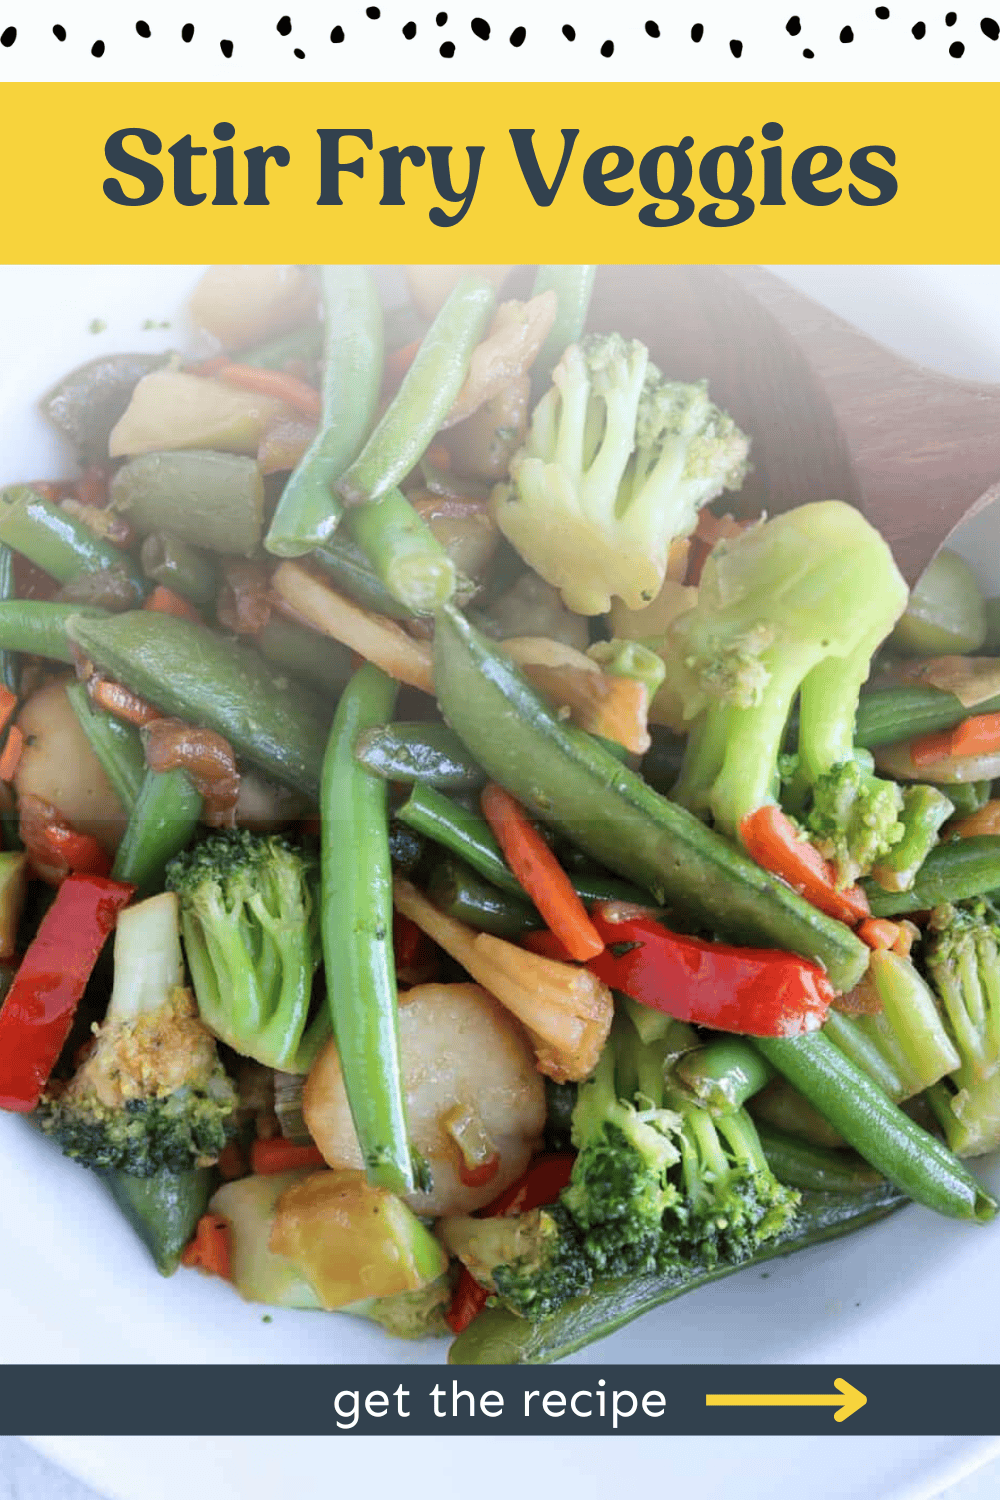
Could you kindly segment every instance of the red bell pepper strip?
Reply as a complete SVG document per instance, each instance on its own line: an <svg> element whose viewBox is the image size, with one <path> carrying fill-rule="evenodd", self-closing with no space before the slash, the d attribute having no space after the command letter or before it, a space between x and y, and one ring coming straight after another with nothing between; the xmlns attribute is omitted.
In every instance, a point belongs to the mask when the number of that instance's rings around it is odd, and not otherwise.
<svg viewBox="0 0 1000 1500"><path fill-rule="evenodd" d="M804 959L779 950L740 948L673 933L650 916L632 916L618 922L609 919L605 908L596 907L590 914L607 947L586 966L612 989L625 994L641 1004L684 1021L722 1031L769 1037L792 1037L820 1028L835 994L822 969ZM523 944L544 956L565 959L565 951L557 948L549 932L528 933Z"/></svg>
<svg viewBox="0 0 1000 1500"><path fill-rule="evenodd" d="M739 831L741 840L748 854L763 868L780 877L820 911L852 927L871 914L865 891L856 886L838 890L834 868L810 842L801 837L794 823L775 805L768 804L759 808L742 820Z"/></svg>
<svg viewBox="0 0 1000 1500"><path fill-rule="evenodd" d="M523 1176L479 1212L479 1217L496 1217L517 1215L555 1202L569 1183L574 1159L574 1153L552 1153L535 1158ZM485 1306L491 1294L475 1280L464 1266L455 1287L446 1317L449 1326L456 1335L464 1331Z"/></svg>
<svg viewBox="0 0 1000 1500"><path fill-rule="evenodd" d="M71 875L63 881L23 959L0 1012L0 1108L30 1113L37 1105L71 1029L74 1013L105 941L135 890L135 886L95 876Z"/></svg>

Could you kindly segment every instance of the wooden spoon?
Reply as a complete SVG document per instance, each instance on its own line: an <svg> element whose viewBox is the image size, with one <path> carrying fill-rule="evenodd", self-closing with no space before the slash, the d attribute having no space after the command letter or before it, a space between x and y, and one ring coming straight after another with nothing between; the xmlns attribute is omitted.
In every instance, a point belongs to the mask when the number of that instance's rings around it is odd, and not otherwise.
<svg viewBox="0 0 1000 1500"><path fill-rule="evenodd" d="M858 505L889 542L902 572L912 584L955 527L1000 497L1000 386L948 377L898 356L760 267L603 267L596 283L591 326L644 339L664 373L688 380L708 376L713 397L751 435L753 471L740 493L725 502L741 515L780 511L811 500L838 498Z"/></svg>

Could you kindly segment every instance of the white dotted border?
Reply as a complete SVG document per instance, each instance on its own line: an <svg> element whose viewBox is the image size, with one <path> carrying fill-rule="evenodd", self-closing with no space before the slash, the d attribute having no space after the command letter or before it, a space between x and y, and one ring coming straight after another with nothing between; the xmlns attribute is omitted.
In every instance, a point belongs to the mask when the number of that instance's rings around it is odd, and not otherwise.
<svg viewBox="0 0 1000 1500"><path fill-rule="evenodd" d="M720 80L997 80L1000 76L1000 0L979 0L974 6L907 0L878 4L848 0L756 0L752 6L741 0L618 0L607 6L570 0L471 0L449 6L449 0L381 0L375 5L353 0L254 0L236 10L230 0L132 0L93 4L72 0L0 0L0 80L338 81L363 80Z"/></svg>

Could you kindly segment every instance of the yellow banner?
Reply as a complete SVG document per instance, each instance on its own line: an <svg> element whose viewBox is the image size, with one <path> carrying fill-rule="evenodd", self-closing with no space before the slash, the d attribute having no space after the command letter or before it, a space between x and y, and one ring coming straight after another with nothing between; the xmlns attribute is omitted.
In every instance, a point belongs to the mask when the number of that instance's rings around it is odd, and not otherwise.
<svg viewBox="0 0 1000 1500"><path fill-rule="evenodd" d="M559 262L982 262L996 259L996 236L981 177L1000 105L1000 84L273 84L80 84L7 84L1 92L6 259L21 262Z"/></svg>

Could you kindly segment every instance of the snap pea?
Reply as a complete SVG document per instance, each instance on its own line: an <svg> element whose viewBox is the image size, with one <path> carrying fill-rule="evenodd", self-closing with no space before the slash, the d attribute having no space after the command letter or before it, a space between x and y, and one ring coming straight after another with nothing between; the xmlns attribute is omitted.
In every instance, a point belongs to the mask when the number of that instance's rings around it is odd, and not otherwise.
<svg viewBox="0 0 1000 1500"><path fill-rule="evenodd" d="M101 356L82 365L66 376L43 397L40 406L47 418L73 445L82 465L107 462L110 433L127 408L136 385L143 377L164 365L170 356L162 353L150 354L136 352Z"/></svg>
<svg viewBox="0 0 1000 1500"><path fill-rule="evenodd" d="M498 1306L487 1307L451 1345L447 1362L454 1365L483 1365L544 1364L560 1360L607 1336L647 1312L700 1287L771 1260L837 1238L881 1220L905 1203L903 1196L887 1185L848 1195L804 1192L792 1229L738 1266L722 1263L713 1267L677 1265L662 1272L597 1281L586 1294L566 1303L554 1316L536 1323Z"/></svg>
<svg viewBox="0 0 1000 1500"><path fill-rule="evenodd" d="M810 1144L767 1125L758 1125L757 1134L769 1166L779 1180L800 1190L849 1194L860 1193L884 1185L884 1178L853 1151L837 1150Z"/></svg>
<svg viewBox="0 0 1000 1500"><path fill-rule="evenodd" d="M956 902L1000 888L1000 836L980 835L939 844L929 853L909 890L900 892L886 891L870 880L863 882L874 917L890 917L927 909L946 903Z"/></svg>
<svg viewBox="0 0 1000 1500"><path fill-rule="evenodd" d="M166 529L181 540L217 553L251 555L259 544L263 525L264 487L260 470L254 459L235 453L202 450L146 452L127 460L117 471L111 484L110 501L112 508L126 514L141 534Z"/></svg>
<svg viewBox="0 0 1000 1500"><path fill-rule="evenodd" d="M398 1044L395 971L392 944L392 880L387 823L387 790L385 782L366 771L354 757L354 744L360 732L391 717L398 685L370 663L357 671L341 698L330 734L323 766L321 802L321 924L328 1002L347 1096L369 1182L398 1194L412 1192L423 1174L408 1139Z"/></svg>
<svg viewBox="0 0 1000 1500"><path fill-rule="evenodd" d="M455 564L427 523L397 488L389 488L377 500L350 507L345 521L353 539L368 559L381 583L397 601L414 614L431 614L453 594L456 582Z"/></svg>
<svg viewBox="0 0 1000 1500"><path fill-rule="evenodd" d="M370 429L378 403L383 367L383 336L381 304L371 271L365 266L334 265L320 267L324 322L325 353L319 431L287 482L265 540L265 548L274 555L288 558L302 555L329 540L339 523L343 508L331 489L359 452Z"/></svg>
<svg viewBox="0 0 1000 1500"><path fill-rule="evenodd" d="M125 810L131 814L146 777L147 770L141 736L133 725L93 705L83 683L70 683L66 690L69 701L91 746Z"/></svg>
<svg viewBox="0 0 1000 1500"><path fill-rule="evenodd" d="M0 602L0 649L9 652L21 652L72 665L74 659L66 631L66 622L72 617L87 615L94 618L103 618L106 612L95 609L83 609L79 604L64 604L44 601L11 599Z"/></svg>
<svg viewBox="0 0 1000 1500"><path fill-rule="evenodd" d="M391 618L406 619L411 617L412 611L397 600L386 588L359 547L341 529L327 545L316 549L311 557L331 578L337 589L367 609Z"/></svg>
<svg viewBox="0 0 1000 1500"><path fill-rule="evenodd" d="M705 1045L683 1055L676 1065L676 1072L688 1089L713 1113L732 1113L741 1107L773 1077L773 1069L750 1044L739 1036L717 1036Z"/></svg>
<svg viewBox="0 0 1000 1500"><path fill-rule="evenodd" d="M171 589L197 606L205 605L215 600L218 589L218 574L216 566L205 553L168 531L153 531L145 538L140 549L140 563L147 577Z"/></svg>
<svg viewBox="0 0 1000 1500"><path fill-rule="evenodd" d="M95 534L74 517L42 497L29 486L11 486L0 494L0 542L13 549L62 584L73 582L85 574L111 571L121 575L131 586L137 604L148 594L148 585L129 555Z"/></svg>
<svg viewBox="0 0 1000 1500"><path fill-rule="evenodd" d="M943 1143L917 1125L882 1093L866 1074L852 1062L820 1031L794 1038L753 1038L753 1044L771 1065L820 1110L848 1144L907 1196L946 1216L985 1224L997 1213L997 1202Z"/></svg>
<svg viewBox="0 0 1000 1500"><path fill-rule="evenodd" d="M336 487L348 506L374 500L396 485L417 465L454 403L466 377L472 353L480 339L495 300L491 285L483 278L469 274L456 285L424 337L418 351L397 392L361 452Z"/></svg>
<svg viewBox="0 0 1000 1500"><path fill-rule="evenodd" d="M861 696L856 716L855 743L860 747L872 749L954 727L974 712L978 714L1000 712L1000 694L987 700L970 710L952 693L928 686L913 685L876 689Z"/></svg>
<svg viewBox="0 0 1000 1500"><path fill-rule="evenodd" d="M783 948L824 965L836 990L853 989L867 966L869 952L846 926L827 917L682 808L664 799L583 733L557 718L507 657L471 627L458 611L448 606L437 617L434 647L435 685L444 716L486 772L541 819L559 829L604 866L647 887L657 904L680 908L697 926L746 944Z"/></svg>
<svg viewBox="0 0 1000 1500"><path fill-rule="evenodd" d="M542 394L554 368L568 345L579 340L583 334L592 294L596 270L596 266L558 265L539 265L531 293L533 297L552 289L557 293L557 311L555 320L532 367L532 392L534 401Z"/></svg>
<svg viewBox="0 0 1000 1500"><path fill-rule="evenodd" d="M14 553L6 546L0 543L0 604L16 599L16 586L14 574ZM19 691L19 664L15 653L5 648L0 648L0 678L7 689L17 695Z"/></svg>
<svg viewBox="0 0 1000 1500"><path fill-rule="evenodd" d="M148 770L130 813L129 820L112 869L112 879L136 885L139 900L163 890L163 877L167 863L190 842L198 826L202 810L202 799L184 770L174 769L163 773Z"/></svg>
<svg viewBox="0 0 1000 1500"><path fill-rule="evenodd" d="M428 895L440 910L474 928L505 938L517 938L542 926L540 916L528 901L502 892L490 882L481 878L469 865L453 856L447 856L435 863L428 880Z"/></svg>
<svg viewBox="0 0 1000 1500"><path fill-rule="evenodd" d="M301 688L275 676L258 652L187 620L145 610L101 618L76 614L67 622L67 635L97 666L168 714L213 729L229 741L237 755L250 760L280 783L291 786L314 798L318 793L327 729Z"/></svg>
<svg viewBox="0 0 1000 1500"><path fill-rule="evenodd" d="M410 783L417 782L443 791L479 789L486 781L485 774L469 755L464 745L446 725L437 723L396 723L375 728L359 738L355 751L357 757L368 770L390 781Z"/></svg>
<svg viewBox="0 0 1000 1500"><path fill-rule="evenodd" d="M255 643L262 656L274 667L295 677L327 696L337 697L354 670L352 652L340 643L274 613L255 639Z"/></svg>

